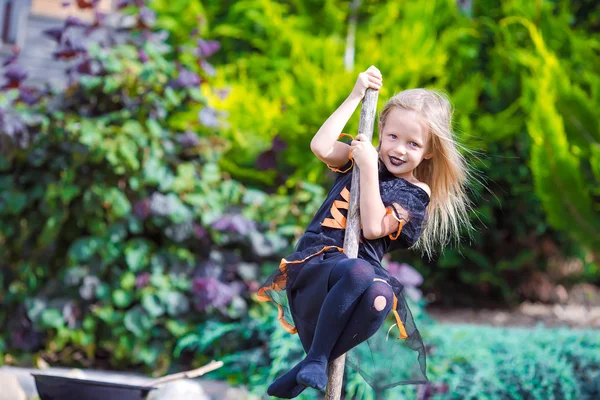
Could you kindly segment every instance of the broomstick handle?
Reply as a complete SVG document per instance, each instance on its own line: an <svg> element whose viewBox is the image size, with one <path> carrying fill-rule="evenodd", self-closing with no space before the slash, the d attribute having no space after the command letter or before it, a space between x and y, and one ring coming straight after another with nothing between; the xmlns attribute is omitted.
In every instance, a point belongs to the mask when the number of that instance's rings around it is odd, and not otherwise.
<svg viewBox="0 0 600 400"><path fill-rule="evenodd" d="M208 364L196 369L168 375L150 382L150 386L153 386L181 379L190 379L198 377L217 369L223 366L223 362L213 360Z"/></svg>
<svg viewBox="0 0 600 400"><path fill-rule="evenodd" d="M350 258L356 258L358 253L360 234L360 215L359 211L360 199L360 187L359 189L360 175L359 168L355 165L353 169L351 189L344 244L344 253ZM378 95L378 91L371 89L367 89L363 99L358 130L358 134L364 134L372 141ZM341 396L345 361L345 354L342 355L329 363L328 382L325 398L327 400L339 400Z"/></svg>

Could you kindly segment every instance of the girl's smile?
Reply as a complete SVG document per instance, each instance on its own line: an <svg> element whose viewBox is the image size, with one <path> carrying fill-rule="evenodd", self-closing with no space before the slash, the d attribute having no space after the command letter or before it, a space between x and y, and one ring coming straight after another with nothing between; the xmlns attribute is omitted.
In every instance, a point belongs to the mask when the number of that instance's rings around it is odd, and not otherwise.
<svg viewBox="0 0 600 400"><path fill-rule="evenodd" d="M380 126L381 135L380 158L388 170L397 177L407 178L409 181L413 181L413 170L420 164L423 159L430 158L426 153L429 136L428 129L426 125L418 113L414 111L405 109L398 107L394 107L389 113L382 130Z"/></svg>

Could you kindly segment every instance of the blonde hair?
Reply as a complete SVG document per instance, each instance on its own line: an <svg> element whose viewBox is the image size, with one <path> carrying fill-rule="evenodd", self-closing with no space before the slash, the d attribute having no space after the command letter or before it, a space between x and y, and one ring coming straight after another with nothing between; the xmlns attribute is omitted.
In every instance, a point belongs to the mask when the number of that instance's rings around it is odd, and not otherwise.
<svg viewBox="0 0 600 400"><path fill-rule="evenodd" d="M420 164L414 169L414 175L418 180L427 184L431 190L430 202L427 208L428 217L421 235L413 247L420 250L431 258L434 253L434 248L439 245L442 249L453 239L458 243L460 236L461 227L471 228L469 217L471 203L467 195L467 184L472 176L465 158L458 149L466 150L455 140L452 128L452 119L453 109L447 96L440 92L420 88L403 91L393 96L384 107L379 116L379 123L381 128L380 139L389 111L396 107L417 112L429 128L429 144L426 152L434 155L430 158L422 160Z"/></svg>

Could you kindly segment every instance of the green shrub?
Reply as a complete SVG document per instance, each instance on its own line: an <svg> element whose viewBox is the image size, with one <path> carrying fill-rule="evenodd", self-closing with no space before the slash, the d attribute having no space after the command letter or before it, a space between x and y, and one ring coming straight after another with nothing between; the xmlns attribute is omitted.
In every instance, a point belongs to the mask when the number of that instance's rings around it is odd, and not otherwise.
<svg viewBox="0 0 600 400"><path fill-rule="evenodd" d="M0 299L3 305L0 311L0 350L25 363L30 356L42 356L52 363L123 367L141 366L158 374L167 371L174 357L182 363L198 362L261 344L260 339L237 332L253 303L251 299L266 271L274 267L307 222L299 210L315 211L324 195L322 188L299 182L293 196L248 189L219 169L218 162L228 143L217 136L219 125L208 115L204 93L214 89L207 79L211 75L202 69L199 75L166 58L184 50L206 65L206 60L219 45L197 37L199 49L169 50L160 32L151 30L151 12L130 5L123 10L138 20L137 29L120 35L120 45L73 48L73 37L81 34L71 21L47 33L60 43L55 57L72 59L68 87L53 94L28 85L17 59L10 61L5 72L9 82L0 93L0 120L3 149L0 162Z"/></svg>

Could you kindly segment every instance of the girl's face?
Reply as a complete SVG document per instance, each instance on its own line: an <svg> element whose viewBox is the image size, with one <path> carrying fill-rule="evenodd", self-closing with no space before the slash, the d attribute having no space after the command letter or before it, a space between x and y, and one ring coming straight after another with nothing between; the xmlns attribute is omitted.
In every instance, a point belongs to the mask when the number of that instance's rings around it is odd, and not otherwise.
<svg viewBox="0 0 600 400"><path fill-rule="evenodd" d="M413 170L420 164L423 159L432 158L428 151L429 134L428 129L420 116L414 111L405 109L398 107L394 107L389 112L382 132L380 125L381 138L379 156L382 161L388 170L395 176L409 180L413 178Z"/></svg>

